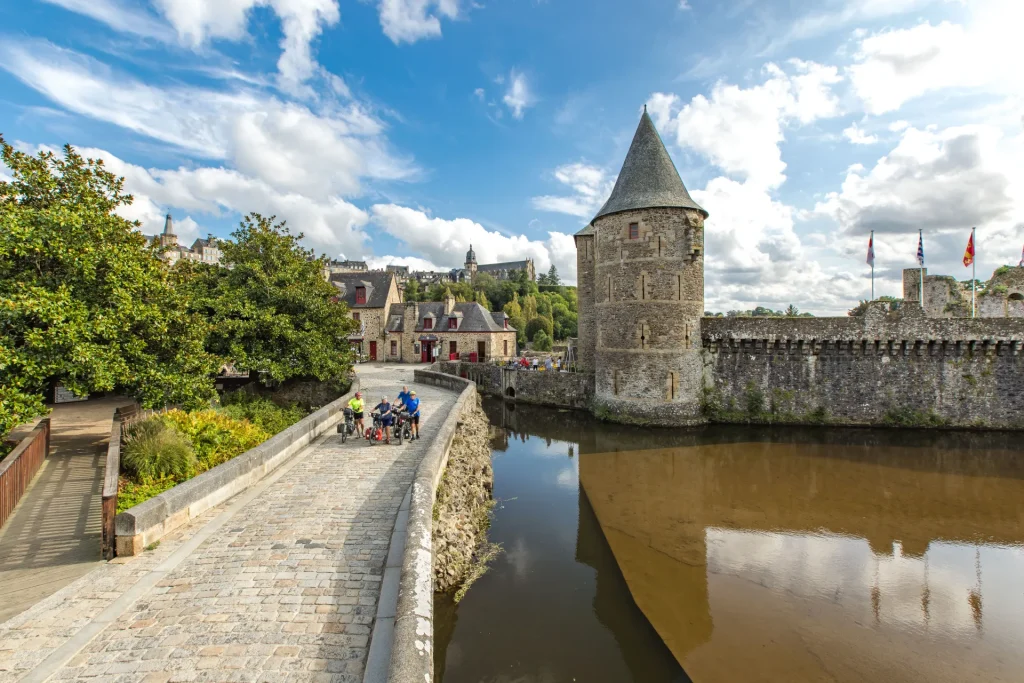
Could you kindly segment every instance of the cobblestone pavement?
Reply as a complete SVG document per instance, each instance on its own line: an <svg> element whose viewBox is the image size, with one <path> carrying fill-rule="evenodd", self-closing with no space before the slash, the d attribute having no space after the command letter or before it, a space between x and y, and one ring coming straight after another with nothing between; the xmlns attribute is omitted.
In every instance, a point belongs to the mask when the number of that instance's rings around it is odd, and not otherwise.
<svg viewBox="0 0 1024 683"><path fill-rule="evenodd" d="M242 506L229 500L163 541L159 548L120 564L109 563L0 627L0 682L39 678L82 629L98 622L107 625L56 672L50 680L157 681L330 681L350 683L361 682L390 536L398 509L422 456L457 397L454 393L417 384L423 403L423 439L401 446L367 446L364 441L342 443L335 433L319 440L275 480ZM371 406L383 392L393 398L402 383L411 383L412 368L361 367L362 388ZM131 586L183 552L188 555L122 612L104 621L103 617ZM224 524L189 552L188 542L216 519Z"/></svg>

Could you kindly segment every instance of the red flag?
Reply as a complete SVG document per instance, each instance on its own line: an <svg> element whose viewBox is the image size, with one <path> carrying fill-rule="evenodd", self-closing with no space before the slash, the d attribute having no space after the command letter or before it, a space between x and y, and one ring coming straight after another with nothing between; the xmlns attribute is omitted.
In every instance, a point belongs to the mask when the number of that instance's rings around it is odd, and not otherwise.
<svg viewBox="0 0 1024 683"><path fill-rule="evenodd" d="M970 266L974 261L975 256L974 235L973 230L966 248L963 259L963 263L965 267Z"/></svg>

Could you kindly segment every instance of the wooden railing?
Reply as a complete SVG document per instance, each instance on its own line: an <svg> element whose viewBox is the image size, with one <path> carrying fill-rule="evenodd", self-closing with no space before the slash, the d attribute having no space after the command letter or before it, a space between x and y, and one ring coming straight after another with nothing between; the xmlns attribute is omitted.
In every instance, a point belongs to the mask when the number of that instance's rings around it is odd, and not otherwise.
<svg viewBox="0 0 1024 683"><path fill-rule="evenodd" d="M48 454L50 447L50 418L44 418L15 448L9 455L0 462L0 529L5 524Z"/></svg>
<svg viewBox="0 0 1024 683"><path fill-rule="evenodd" d="M113 559L115 555L115 531L114 522L116 515L120 465L120 450L122 431L122 411L119 407L114 412L106 456L102 497L101 549L103 558L107 560ZM126 413L130 412L134 413L134 409L128 409Z"/></svg>

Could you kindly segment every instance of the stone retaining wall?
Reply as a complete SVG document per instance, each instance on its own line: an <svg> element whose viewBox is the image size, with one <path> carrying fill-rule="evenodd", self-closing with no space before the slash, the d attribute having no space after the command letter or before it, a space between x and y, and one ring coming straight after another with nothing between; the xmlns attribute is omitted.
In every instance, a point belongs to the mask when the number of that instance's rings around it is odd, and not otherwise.
<svg viewBox="0 0 1024 683"><path fill-rule="evenodd" d="M355 378L349 392L259 445L228 461L115 516L116 553L120 556L139 554L147 546L159 540L165 535L257 482L334 426L340 418L342 409L358 388L359 380Z"/></svg>
<svg viewBox="0 0 1024 683"><path fill-rule="evenodd" d="M594 378L589 374L510 369L490 364L444 361L437 364L441 372L466 379L474 383L481 393L519 402L558 407L589 409L594 393Z"/></svg>
<svg viewBox="0 0 1024 683"><path fill-rule="evenodd" d="M433 510L437 488L444 470L460 417L467 406L472 406L477 392L474 383L456 376L425 370L414 370L414 382L433 385L460 392L459 397L420 464L410 490L410 506L394 628L394 637L387 683L430 682L433 678L433 557L432 534Z"/></svg>

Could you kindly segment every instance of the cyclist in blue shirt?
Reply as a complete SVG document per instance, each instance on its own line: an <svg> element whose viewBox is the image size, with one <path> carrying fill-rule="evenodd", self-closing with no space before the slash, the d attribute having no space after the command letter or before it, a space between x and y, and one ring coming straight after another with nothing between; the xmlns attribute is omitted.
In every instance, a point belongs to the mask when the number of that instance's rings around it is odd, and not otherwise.
<svg viewBox="0 0 1024 683"><path fill-rule="evenodd" d="M391 428L393 421L392 405L388 401L387 396L381 396L381 402L373 409L379 413L385 437L385 443L390 445L390 438Z"/></svg>
<svg viewBox="0 0 1024 683"><path fill-rule="evenodd" d="M402 390L398 395L396 401L395 406L396 410L404 407L407 403L410 397L410 393L407 386L403 385Z"/></svg>
<svg viewBox="0 0 1024 683"><path fill-rule="evenodd" d="M412 439L419 439L418 427L420 418L420 400L417 396L415 391L410 391L408 397L404 403L405 409L410 415L413 434Z"/></svg>

